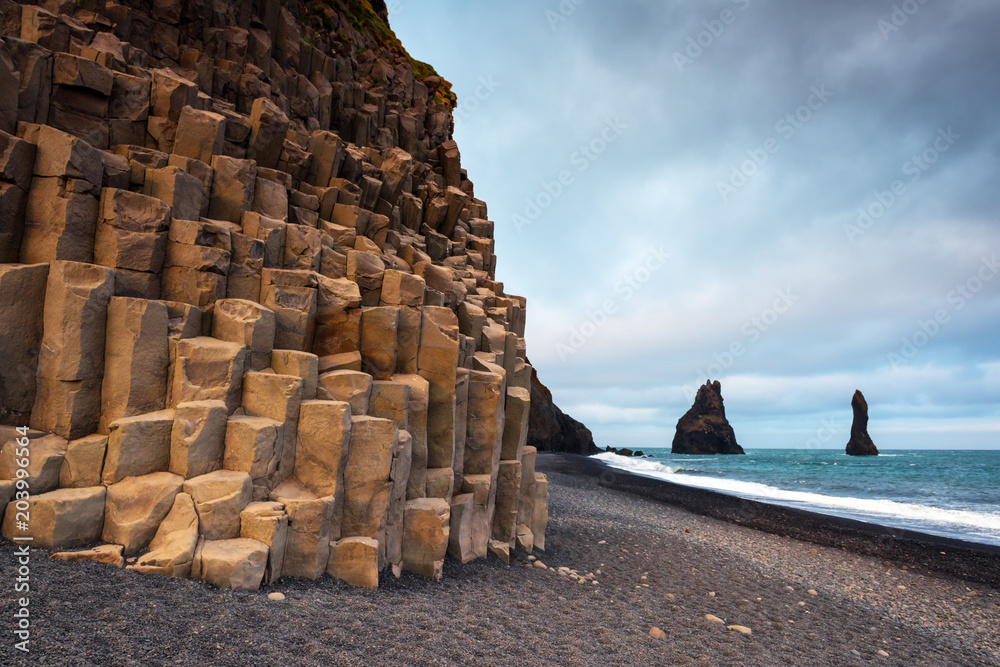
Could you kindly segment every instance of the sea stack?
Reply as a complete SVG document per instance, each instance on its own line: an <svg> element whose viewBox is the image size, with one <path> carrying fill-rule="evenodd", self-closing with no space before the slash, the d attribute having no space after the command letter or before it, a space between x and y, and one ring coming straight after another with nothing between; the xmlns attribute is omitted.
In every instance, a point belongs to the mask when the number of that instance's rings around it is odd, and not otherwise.
<svg viewBox="0 0 1000 667"><path fill-rule="evenodd" d="M846 447L846 454L852 456L877 456L879 453L867 431L868 419L868 405L861 391L857 389L852 399L853 417L850 440Z"/></svg>
<svg viewBox="0 0 1000 667"><path fill-rule="evenodd" d="M737 444L734 432L726 417L721 390L720 381L708 381L698 390L693 406L678 422L672 445L672 453L679 454L711 455L718 454L745 454L744 450Z"/></svg>

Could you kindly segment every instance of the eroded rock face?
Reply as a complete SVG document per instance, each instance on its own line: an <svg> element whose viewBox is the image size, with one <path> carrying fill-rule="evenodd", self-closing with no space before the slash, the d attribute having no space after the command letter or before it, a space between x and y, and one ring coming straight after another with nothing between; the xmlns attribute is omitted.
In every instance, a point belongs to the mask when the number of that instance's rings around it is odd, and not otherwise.
<svg viewBox="0 0 1000 667"><path fill-rule="evenodd" d="M494 226L465 169L452 134L454 97L443 78L424 75L389 36L384 2L359 22L338 3L241 1L186 8L179 1L119 4L68 0L39 7L6 2L0 34L0 90L0 170L0 532L9 539L20 531L12 502L18 476L31 483L31 533L36 546L85 548L57 558L100 561L146 574L203 579L216 585L252 589L287 576L315 578L327 574L374 589L383 570L440 578L446 551L462 562L544 546L548 490L543 476L534 473L535 448L593 453L590 432L555 407L525 358L526 299L508 294L496 277Z"/></svg>
<svg viewBox="0 0 1000 667"><path fill-rule="evenodd" d="M851 430L851 436L846 448L847 455L856 456L877 456L879 453L867 431L867 427L869 418L867 402L861 391L857 389L852 399L853 419Z"/></svg>
<svg viewBox="0 0 1000 667"><path fill-rule="evenodd" d="M718 454L745 454L736 441L735 434L726 417L721 390L721 383L709 381L698 390L694 404L690 410L678 421L677 428L672 445L672 453L681 454L711 455Z"/></svg>

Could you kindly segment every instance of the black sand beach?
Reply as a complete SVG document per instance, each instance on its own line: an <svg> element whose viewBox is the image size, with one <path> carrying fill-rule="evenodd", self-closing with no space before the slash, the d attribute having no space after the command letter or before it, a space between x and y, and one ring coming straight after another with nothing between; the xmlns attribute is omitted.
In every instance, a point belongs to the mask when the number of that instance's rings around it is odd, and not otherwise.
<svg viewBox="0 0 1000 667"><path fill-rule="evenodd" d="M92 563L50 562L44 550L31 553L32 652L27 657L15 651L12 619L15 558L9 542L0 551L0 664L29 665L451 665L674 665L1000 665L1000 554L991 549L925 539L915 535L758 504L610 471L598 461L568 455L540 454L537 468L549 475L551 504L546 553L536 552L534 564L522 554L508 566L493 558L463 566L447 561L443 582L434 582L406 573L399 581L384 575L379 592L354 589L326 577L318 581L288 580L254 593L219 590L201 582L144 576ZM559 574L560 566L595 576L597 585ZM279 603L266 598L276 590L288 596ZM663 640L649 636L652 626L664 630ZM728 628L729 624L750 628L750 636Z"/></svg>

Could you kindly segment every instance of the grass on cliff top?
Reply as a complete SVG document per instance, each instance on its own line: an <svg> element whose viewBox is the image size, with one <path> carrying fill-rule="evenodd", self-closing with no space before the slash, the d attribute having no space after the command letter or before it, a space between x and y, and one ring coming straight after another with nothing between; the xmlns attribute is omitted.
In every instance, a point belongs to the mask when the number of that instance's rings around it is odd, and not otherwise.
<svg viewBox="0 0 1000 667"><path fill-rule="evenodd" d="M392 52L403 56L410 62L415 78L421 81L431 76L440 76L431 65L412 58L392 30L372 6L370 0L324 0L325 3L333 6L344 13L355 29L373 33L381 43ZM451 83L441 77L442 84L435 94L434 101L446 104L453 109L458 101L451 89ZM318 4L313 7L314 12L322 14L323 4Z"/></svg>

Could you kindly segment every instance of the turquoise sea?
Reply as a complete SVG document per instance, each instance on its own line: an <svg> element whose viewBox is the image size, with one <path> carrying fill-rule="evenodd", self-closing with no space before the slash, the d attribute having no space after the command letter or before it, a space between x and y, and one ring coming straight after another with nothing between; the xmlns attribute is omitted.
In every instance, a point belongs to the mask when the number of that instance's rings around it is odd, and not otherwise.
<svg viewBox="0 0 1000 667"><path fill-rule="evenodd" d="M792 450L770 449L747 450L746 456L696 456L671 454L669 449L642 449L654 458L630 458L608 453L596 455L613 467L681 484L710 489L747 498L899 528L1000 546L1000 451L922 450L887 450L877 457L847 457L842 450Z"/></svg>

